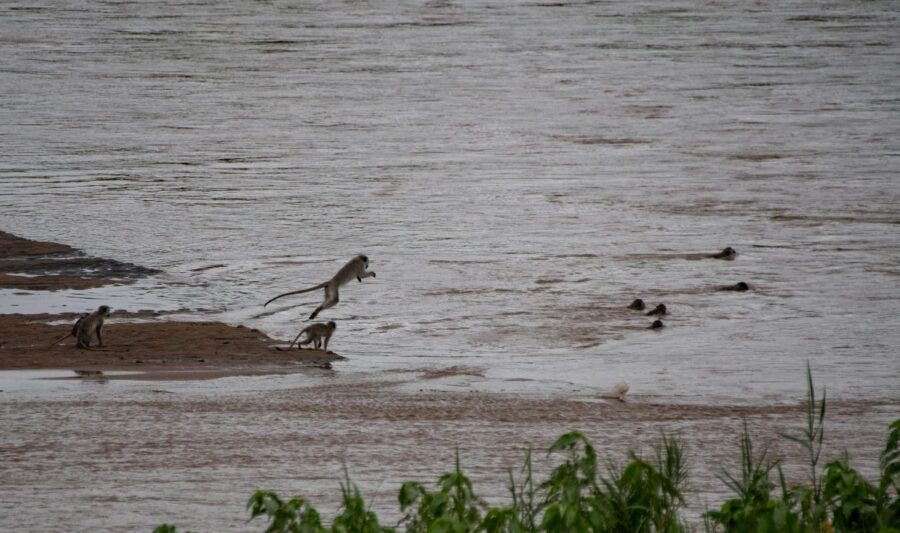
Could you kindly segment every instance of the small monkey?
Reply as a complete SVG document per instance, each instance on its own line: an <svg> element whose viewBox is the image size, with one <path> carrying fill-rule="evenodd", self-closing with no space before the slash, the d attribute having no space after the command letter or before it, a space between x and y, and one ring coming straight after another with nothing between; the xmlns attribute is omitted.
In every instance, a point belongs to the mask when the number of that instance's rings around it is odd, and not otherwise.
<svg viewBox="0 0 900 533"><path fill-rule="evenodd" d="M657 319L650 325L648 329L661 329L665 327L664 323L661 320Z"/></svg>
<svg viewBox="0 0 900 533"><path fill-rule="evenodd" d="M82 315L74 324L71 332L53 343L51 347L71 336L76 337L76 347L84 349L89 349L90 343L95 333L99 342L99 346L103 346L101 331L105 320L110 314L110 308L105 305L101 305L95 312L86 315Z"/></svg>
<svg viewBox="0 0 900 533"><path fill-rule="evenodd" d="M719 290L726 291L740 291L738 292L748 291L750 287L746 282L741 281L733 285L721 287Z"/></svg>
<svg viewBox="0 0 900 533"><path fill-rule="evenodd" d="M737 256L736 250L731 247L725 247L722 251L712 255L710 257L719 259L732 260Z"/></svg>
<svg viewBox="0 0 900 533"><path fill-rule="evenodd" d="M336 328L336 323L332 321L329 322L313 324L303 329L292 342L288 347L289 349L296 341L298 349L304 345L312 343L314 349L327 351L328 343ZM307 335L306 339L298 342L298 340L304 333Z"/></svg>
<svg viewBox="0 0 900 533"><path fill-rule="evenodd" d="M76 347L83 349L89 349L94 335L96 335L100 347L103 347L102 334L102 330L105 320L110 314L110 308L105 305L101 305L97 310L81 320L77 328L77 340Z"/></svg>
<svg viewBox="0 0 900 533"><path fill-rule="evenodd" d="M360 283L363 278L372 277L376 277L375 273L367 270L369 261L366 255L360 255L353 258L338 271L333 278L321 284L305 289L290 292L279 295L271 299L264 304L264 307L273 301L285 296L299 294L313 291L322 288L324 289L324 301L309 317L310 320L315 319L318 314L323 310L335 306L339 301L339 288L356 278Z"/></svg>
<svg viewBox="0 0 900 533"><path fill-rule="evenodd" d="M599 397L606 399L616 399L621 402L625 402L625 396L630 389L629 385L625 382L618 382L608 394L602 395Z"/></svg>
<svg viewBox="0 0 900 533"><path fill-rule="evenodd" d="M666 315L667 313L667 309L665 305L666 304L658 304L655 308L647 313L646 314L647 316L660 315Z"/></svg>
<svg viewBox="0 0 900 533"><path fill-rule="evenodd" d="M628 307L628 309L643 311L645 308L645 304L643 300L641 299L635 299Z"/></svg>

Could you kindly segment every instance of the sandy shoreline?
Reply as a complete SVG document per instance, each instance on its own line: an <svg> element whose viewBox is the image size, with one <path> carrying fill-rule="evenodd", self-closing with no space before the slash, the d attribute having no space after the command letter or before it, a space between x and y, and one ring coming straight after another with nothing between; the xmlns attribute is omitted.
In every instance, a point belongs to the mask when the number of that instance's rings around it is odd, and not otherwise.
<svg viewBox="0 0 900 533"><path fill-rule="evenodd" d="M130 283L136 280L160 272L156 270L125 262L88 256L81 251L65 244L43 241L33 241L0 231L0 288L6 288L35 291L49 291L98 288L105 285Z"/></svg>
<svg viewBox="0 0 900 533"><path fill-rule="evenodd" d="M142 372L142 379L205 379L235 375L256 375L296 371L299 365L323 365L343 358L335 353L311 349L280 351L274 347L283 343L254 329L215 322L165 321L162 313L152 311L126 312L115 309L103 330L105 346L86 350L76 349L72 337L55 346L50 344L68 333L79 314L18 314L0 315L0 370L73 369L108 371L121 370ZM157 271L133 264L86 256L75 248L59 243L28 240L0 231L0 287L34 291L50 291L94 288L114 283L128 283ZM146 320L141 322L122 322L131 319Z"/></svg>
<svg viewBox="0 0 900 533"><path fill-rule="evenodd" d="M190 379L289 372L301 365L319 365L343 358L335 353L308 349L276 350L274 346L287 344L273 339L254 329L213 322L181 322L169 321L130 323L115 323L115 311L112 322L104 327L104 347L85 350L75 348L71 337L58 345L50 346L53 341L67 334L72 327L68 323L51 325L47 322L73 318L68 315L0 315L0 370L73 369L138 371L147 374L146 378L161 379Z"/></svg>

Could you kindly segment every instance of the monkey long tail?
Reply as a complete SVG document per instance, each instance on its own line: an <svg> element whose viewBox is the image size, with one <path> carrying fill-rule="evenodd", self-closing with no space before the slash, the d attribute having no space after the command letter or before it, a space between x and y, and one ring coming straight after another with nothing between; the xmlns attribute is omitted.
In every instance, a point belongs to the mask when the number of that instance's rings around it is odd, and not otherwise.
<svg viewBox="0 0 900 533"><path fill-rule="evenodd" d="M326 287L329 284L326 282L315 286L300 290L288 292L277 296L271 299L264 304L264 308L273 301L286 296L304 293L309 292Z"/></svg>
<svg viewBox="0 0 900 533"><path fill-rule="evenodd" d="M292 347L307 330L305 329L299 333L295 339L291 342L287 348L276 347L276 350L281 351L287 351L291 349Z"/></svg>
<svg viewBox="0 0 900 533"><path fill-rule="evenodd" d="M69 333L57 340L49 346L51 347L55 346L60 342L73 335L72 333Z"/></svg>

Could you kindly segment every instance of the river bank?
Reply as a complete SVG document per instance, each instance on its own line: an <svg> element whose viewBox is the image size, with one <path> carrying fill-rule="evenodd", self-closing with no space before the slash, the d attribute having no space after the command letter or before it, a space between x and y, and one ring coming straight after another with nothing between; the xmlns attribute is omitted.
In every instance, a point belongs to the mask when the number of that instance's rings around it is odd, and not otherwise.
<svg viewBox="0 0 900 533"><path fill-rule="evenodd" d="M100 371L139 371L145 379L193 379L240 375L291 372L298 365L324 365L343 357L333 353L316 350L277 350L279 342L256 329L210 321L175 321L166 319L167 313L152 310L126 311L114 309L103 330L104 346L83 350L74 348L74 339L70 337L57 344L50 344L70 333L78 313L0 314L0 370L70 369ZM37 292L96 288L111 284L127 283L160 272L134 264L89 256L65 244L25 239L0 231L0 287Z"/></svg>

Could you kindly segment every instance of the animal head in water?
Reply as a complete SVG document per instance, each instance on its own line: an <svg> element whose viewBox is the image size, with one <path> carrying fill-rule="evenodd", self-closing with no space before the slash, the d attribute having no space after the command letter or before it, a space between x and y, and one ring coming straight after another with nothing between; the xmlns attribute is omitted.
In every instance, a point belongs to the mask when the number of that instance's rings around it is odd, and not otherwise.
<svg viewBox="0 0 900 533"><path fill-rule="evenodd" d="M667 308L665 304L658 304L654 309L647 313L648 316L655 315L663 315L667 314Z"/></svg>
<svg viewBox="0 0 900 533"><path fill-rule="evenodd" d="M736 250L731 247L725 247L722 251L718 253L713 256L714 258L729 259L733 259L737 254Z"/></svg>

